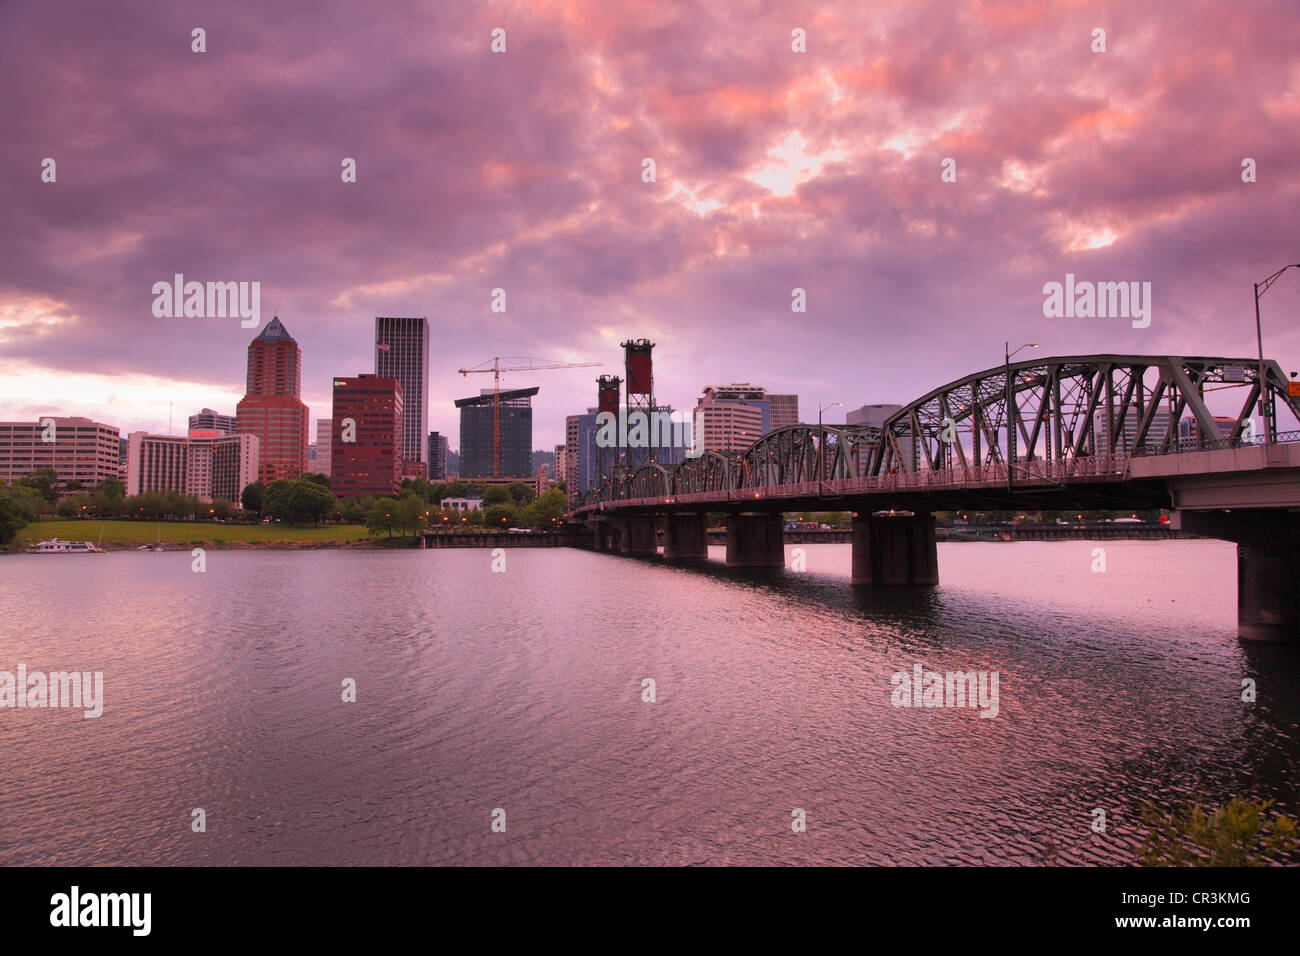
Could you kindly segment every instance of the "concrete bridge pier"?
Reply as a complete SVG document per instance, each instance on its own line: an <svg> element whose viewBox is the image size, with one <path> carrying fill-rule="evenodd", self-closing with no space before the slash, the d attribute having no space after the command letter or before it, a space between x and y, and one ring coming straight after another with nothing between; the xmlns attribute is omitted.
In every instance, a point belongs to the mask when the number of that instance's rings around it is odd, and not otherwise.
<svg viewBox="0 0 1300 956"><path fill-rule="evenodd" d="M595 550L602 552L621 552L621 535L618 527L612 521L605 521L595 522Z"/></svg>
<svg viewBox="0 0 1300 956"><path fill-rule="evenodd" d="M1241 641L1293 642L1300 639L1300 514L1290 511L1263 509L1205 512L1176 512L1172 522L1185 531L1237 542L1238 636Z"/></svg>
<svg viewBox="0 0 1300 956"><path fill-rule="evenodd" d="M618 519L615 523L620 526L621 540L621 552L625 554L638 555L654 555L658 554L657 529L657 519L653 517Z"/></svg>
<svg viewBox="0 0 1300 956"><path fill-rule="evenodd" d="M764 567L781 568L785 566L783 527L783 515L779 513L733 514L728 516L727 522L726 567Z"/></svg>
<svg viewBox="0 0 1300 956"><path fill-rule="evenodd" d="M933 514L917 514L909 516L879 516L863 513L852 520L852 583L856 585L938 585L937 544Z"/></svg>
<svg viewBox="0 0 1300 956"><path fill-rule="evenodd" d="M708 559L707 526L705 514L675 513L667 516L665 520L665 540L664 555L665 559L695 560Z"/></svg>

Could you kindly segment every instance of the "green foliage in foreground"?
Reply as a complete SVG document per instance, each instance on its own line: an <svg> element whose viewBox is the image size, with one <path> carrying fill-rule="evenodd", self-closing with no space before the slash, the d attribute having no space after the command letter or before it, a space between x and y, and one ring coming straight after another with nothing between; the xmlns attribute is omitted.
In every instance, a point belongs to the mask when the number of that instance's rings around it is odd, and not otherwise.
<svg viewBox="0 0 1300 956"><path fill-rule="evenodd" d="M1300 829L1295 818L1279 813L1268 813L1273 801L1252 799L1237 795L1211 812L1197 804L1166 814L1149 802L1142 807L1142 822L1148 831L1140 851L1141 862L1147 866L1263 866L1286 861L1293 862L1300 851Z"/></svg>

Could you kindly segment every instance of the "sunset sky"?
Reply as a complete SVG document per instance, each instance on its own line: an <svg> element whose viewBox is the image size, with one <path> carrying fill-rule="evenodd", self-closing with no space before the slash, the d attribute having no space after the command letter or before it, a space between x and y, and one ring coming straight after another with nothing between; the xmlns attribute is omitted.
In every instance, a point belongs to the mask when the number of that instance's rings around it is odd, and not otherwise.
<svg viewBox="0 0 1300 956"><path fill-rule="evenodd" d="M371 371L374 315L428 315L432 331L430 425L459 445L456 399L491 383L454 374L500 354L606 366L507 377L508 387L536 386L534 447L562 442L564 417L595 404L595 375L620 372L622 339L654 340L658 399L689 409L705 384L745 381L800 395L803 419L816 421L817 402L907 402L952 379L1002 362L1004 340L1042 343L1038 356L1099 352L1247 356L1256 353L1252 285L1300 255L1300 3L1161 2L713 2L459 0L421 3L2 0L0 21L0 420L77 413L130 430L162 431L205 405L231 414L243 391L245 350L255 333L233 318L155 318L152 285L180 273L195 281L260 281L263 325L276 313L303 349L304 396L314 419L328 416L331 377ZM1124 319L1045 319L1043 286L1070 273L1080 280L1152 282L1152 324L1140 330ZM1300 269L1262 298L1265 354L1300 370ZM791 313L791 289L806 289L807 314ZM342 158L357 160L357 183L341 182ZM507 290L507 313L489 310L496 287ZM43 158L56 159L57 181L41 182ZM191 52L193 28L206 30L206 53ZM490 51L496 27L506 30L506 53ZM1255 160L1257 183L1242 182L1243 159ZM792 30L806 31L806 53L792 52ZM945 158L956 160L956 182L940 181ZM642 182L644 158L654 158L658 181ZM1093 52L1093 30L1105 29L1106 53Z"/></svg>

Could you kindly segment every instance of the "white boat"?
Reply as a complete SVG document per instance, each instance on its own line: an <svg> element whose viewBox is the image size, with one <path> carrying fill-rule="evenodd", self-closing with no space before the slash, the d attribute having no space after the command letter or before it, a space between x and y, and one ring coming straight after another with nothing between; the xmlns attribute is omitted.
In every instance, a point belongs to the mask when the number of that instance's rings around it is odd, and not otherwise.
<svg viewBox="0 0 1300 956"><path fill-rule="evenodd" d="M42 541L28 547L26 552L37 554L97 553L105 553L105 549L89 541L60 541L57 537L46 541Z"/></svg>

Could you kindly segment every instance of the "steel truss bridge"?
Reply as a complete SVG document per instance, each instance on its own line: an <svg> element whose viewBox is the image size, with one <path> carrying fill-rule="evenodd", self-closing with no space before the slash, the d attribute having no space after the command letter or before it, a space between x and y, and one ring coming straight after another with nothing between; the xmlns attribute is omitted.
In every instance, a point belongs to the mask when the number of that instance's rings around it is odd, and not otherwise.
<svg viewBox="0 0 1300 956"><path fill-rule="evenodd" d="M586 523L596 549L635 555L657 556L661 529L664 559L700 560L708 557L707 515L726 514L728 567L785 567L782 511L852 510L852 582L863 585L930 585L939 583L934 511L1170 507L1173 527L1238 543L1238 635L1249 640L1300 640L1300 431L1278 432L1277 411L1285 408L1300 421L1300 404L1276 362L1239 358L1089 354L1020 362L978 372L938 388L902 408L877 427L795 425L774 431L735 453L706 452L669 468L652 462L633 469L620 468L572 506L568 521ZM1212 404L1236 411L1216 419L1206 398L1219 391Z"/></svg>
<svg viewBox="0 0 1300 956"><path fill-rule="evenodd" d="M708 452L668 468L652 462L632 471L618 469L573 506L571 518L709 506L707 510L846 510L846 498L879 500L880 507L926 511L981 508L985 510L1173 507L1166 476L1181 469L1172 457L1163 466L1151 459L1300 441L1300 432L1278 432L1255 412L1262 394L1300 419L1300 399L1290 396L1287 381L1276 361L1265 361L1262 386L1258 359L1088 354L1001 365L949 383L904 406L879 427L800 424L775 430L744 450L731 453ZM1217 420L1206 405L1209 392L1233 389L1235 417ZM1192 418L1192 435L1180 435L1180 420Z"/></svg>

